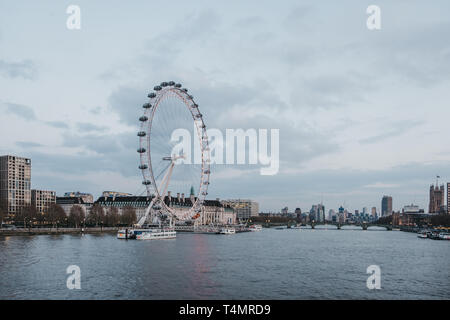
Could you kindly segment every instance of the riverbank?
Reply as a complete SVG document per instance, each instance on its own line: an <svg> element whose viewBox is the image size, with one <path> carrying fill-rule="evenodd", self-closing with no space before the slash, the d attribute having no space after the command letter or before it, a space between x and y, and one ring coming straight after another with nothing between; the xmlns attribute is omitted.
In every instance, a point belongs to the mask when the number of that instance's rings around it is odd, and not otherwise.
<svg viewBox="0 0 450 320"><path fill-rule="evenodd" d="M84 233L88 234L95 233L116 233L119 228L115 227L90 227L88 228L82 228L84 229L78 228L28 228L6 229L0 229L0 236L15 236L38 235L43 235L66 234L80 234Z"/></svg>

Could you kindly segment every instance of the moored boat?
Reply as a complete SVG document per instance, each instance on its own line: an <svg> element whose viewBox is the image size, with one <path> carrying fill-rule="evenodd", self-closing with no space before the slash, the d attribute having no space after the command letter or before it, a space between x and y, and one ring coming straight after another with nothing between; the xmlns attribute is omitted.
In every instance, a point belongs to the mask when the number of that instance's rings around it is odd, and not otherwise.
<svg viewBox="0 0 450 320"><path fill-rule="evenodd" d="M428 238L428 236L427 232L423 231L424 232L419 232L417 236L419 237L417 238Z"/></svg>
<svg viewBox="0 0 450 320"><path fill-rule="evenodd" d="M439 232L439 239L444 240L450 240L450 233L445 232L441 232L440 234Z"/></svg>
<svg viewBox="0 0 450 320"><path fill-rule="evenodd" d="M136 237L135 233L133 232L136 230L130 229L120 229L122 230L118 230L117 237L119 239L135 239Z"/></svg>
<svg viewBox="0 0 450 320"><path fill-rule="evenodd" d="M251 231L260 231L262 230L262 226L257 224L253 225L251 225L248 229Z"/></svg>
<svg viewBox="0 0 450 320"><path fill-rule="evenodd" d="M236 232L234 228L222 228L219 232L219 234L223 234L228 235L235 234Z"/></svg>
<svg viewBox="0 0 450 320"><path fill-rule="evenodd" d="M167 229L144 229L136 231L136 239L139 240L146 240L165 239L171 239L176 238L176 232L173 228L169 228Z"/></svg>

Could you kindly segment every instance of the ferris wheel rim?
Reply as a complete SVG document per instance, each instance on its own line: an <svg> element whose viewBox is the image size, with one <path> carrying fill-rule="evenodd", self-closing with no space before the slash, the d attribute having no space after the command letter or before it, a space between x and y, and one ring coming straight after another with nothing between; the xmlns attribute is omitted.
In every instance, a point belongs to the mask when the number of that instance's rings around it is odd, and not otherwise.
<svg viewBox="0 0 450 320"><path fill-rule="evenodd" d="M204 203L209 185L210 173L210 152L206 126L202 115L197 104L192 95L188 94L188 90L171 81L161 83L161 85L155 86L153 91L148 94L149 102L144 105L145 110L144 115L138 120L141 120L141 130L138 134L139 138L140 168L144 180L143 183L146 188L148 196L160 198L161 205L172 217L176 217L180 220L188 220L199 214ZM157 111L161 107L161 103L171 95L178 99L183 103L190 113L195 125L196 133L197 138L200 144L201 158L201 170L198 193L191 205L190 209L179 212L168 205L164 201L166 194L161 195L161 191L156 182L154 169L152 165L151 152L151 138L153 122ZM142 131L146 133L141 136Z"/></svg>

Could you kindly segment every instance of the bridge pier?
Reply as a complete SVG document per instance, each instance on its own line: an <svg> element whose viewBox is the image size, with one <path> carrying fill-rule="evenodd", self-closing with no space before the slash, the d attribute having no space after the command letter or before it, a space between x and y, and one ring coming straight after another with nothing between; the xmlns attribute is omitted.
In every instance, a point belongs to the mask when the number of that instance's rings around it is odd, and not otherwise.
<svg viewBox="0 0 450 320"><path fill-rule="evenodd" d="M311 228L314 229L315 229L315 223L313 222L311 222Z"/></svg>
<svg viewBox="0 0 450 320"><path fill-rule="evenodd" d="M341 230L342 226L339 222L337 225L337 229L340 230Z"/></svg>
<svg viewBox="0 0 450 320"><path fill-rule="evenodd" d="M363 230L367 230L368 226L366 223L364 223L361 225Z"/></svg>

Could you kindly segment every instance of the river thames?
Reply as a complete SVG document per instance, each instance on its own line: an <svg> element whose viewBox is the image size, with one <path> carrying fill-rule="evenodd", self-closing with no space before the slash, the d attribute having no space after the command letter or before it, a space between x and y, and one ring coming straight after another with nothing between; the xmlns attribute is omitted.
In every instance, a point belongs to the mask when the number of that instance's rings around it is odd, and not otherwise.
<svg viewBox="0 0 450 320"><path fill-rule="evenodd" d="M297 229L278 230L265 228L260 232L242 233L231 235L177 233L177 239L148 241L118 240L113 234L90 235L49 235L0 237L0 299L450 299L450 241L435 241L427 239L420 239L413 233L372 229L365 231L344 226L343 230ZM78 265L81 271L81 289L68 290L66 283L68 276L66 270L69 265ZM365 284L369 275L366 271L369 265L378 265L381 270L381 289L369 290Z"/></svg>

